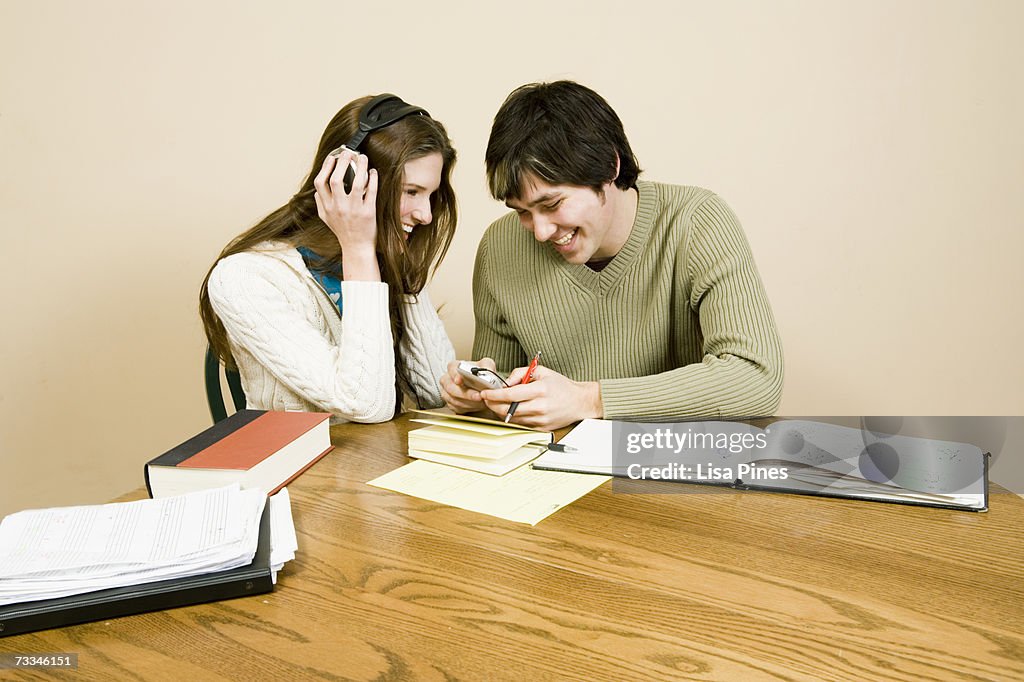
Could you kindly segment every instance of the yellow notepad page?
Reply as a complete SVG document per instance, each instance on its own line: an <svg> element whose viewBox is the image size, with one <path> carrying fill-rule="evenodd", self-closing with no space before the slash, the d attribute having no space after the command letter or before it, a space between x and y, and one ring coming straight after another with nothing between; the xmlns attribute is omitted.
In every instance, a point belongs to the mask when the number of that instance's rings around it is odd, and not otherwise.
<svg viewBox="0 0 1024 682"><path fill-rule="evenodd" d="M503 476L495 476L456 468L421 460L417 460L370 481L369 485L512 521L533 525L607 481L611 477L535 470L526 465Z"/></svg>

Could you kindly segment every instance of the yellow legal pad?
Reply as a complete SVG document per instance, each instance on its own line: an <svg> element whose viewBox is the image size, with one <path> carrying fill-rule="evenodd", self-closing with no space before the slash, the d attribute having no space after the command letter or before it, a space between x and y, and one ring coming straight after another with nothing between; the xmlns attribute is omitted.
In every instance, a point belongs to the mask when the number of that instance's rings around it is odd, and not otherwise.
<svg viewBox="0 0 1024 682"><path fill-rule="evenodd" d="M502 476L498 476L457 468L423 460L417 460L368 482L369 485L516 522L534 525L559 509L571 503L611 478L606 476L534 470L526 464Z"/></svg>

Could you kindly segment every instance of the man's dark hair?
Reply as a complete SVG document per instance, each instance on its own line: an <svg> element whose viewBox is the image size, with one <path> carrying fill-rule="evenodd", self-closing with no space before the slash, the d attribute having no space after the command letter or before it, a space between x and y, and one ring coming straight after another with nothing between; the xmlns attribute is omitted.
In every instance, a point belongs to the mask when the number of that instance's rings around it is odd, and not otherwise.
<svg viewBox="0 0 1024 682"><path fill-rule="evenodd" d="M593 90L574 82L564 80L550 83L534 83L519 87L510 94L495 116L485 156L487 178L490 192L498 200L521 197L525 174L531 174L547 183L586 186L600 194L604 185L612 179L621 190L634 187L640 171L618 116L605 100ZM616 160L620 166L616 175Z"/></svg>

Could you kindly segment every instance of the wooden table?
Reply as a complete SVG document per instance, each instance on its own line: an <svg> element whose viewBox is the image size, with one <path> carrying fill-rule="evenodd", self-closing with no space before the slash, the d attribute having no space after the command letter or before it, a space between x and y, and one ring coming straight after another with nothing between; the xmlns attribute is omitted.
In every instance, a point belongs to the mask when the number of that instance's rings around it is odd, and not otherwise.
<svg viewBox="0 0 1024 682"><path fill-rule="evenodd" d="M406 419L374 426L347 425L331 429L336 449L290 486L300 547L296 560L286 565L274 593L0 639L0 653L78 653L78 670L0 671L0 677L87 679L340 679L509 680L582 679L823 680L1024 679L1024 499L997 489L985 514L661 483L668 494L622 494L607 484L532 528L366 486L365 482L405 462Z"/></svg>

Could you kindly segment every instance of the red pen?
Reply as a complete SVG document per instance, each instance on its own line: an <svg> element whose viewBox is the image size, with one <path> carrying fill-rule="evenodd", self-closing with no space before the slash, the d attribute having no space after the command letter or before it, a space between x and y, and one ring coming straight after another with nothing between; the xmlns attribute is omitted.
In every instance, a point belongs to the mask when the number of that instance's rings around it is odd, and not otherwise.
<svg viewBox="0 0 1024 682"><path fill-rule="evenodd" d="M531 361L521 383L524 385L529 383L538 364L541 355L541 351L538 351ZM510 406L509 410L504 420L505 424L509 422L513 416L518 406L519 402L513 402Z"/></svg>

